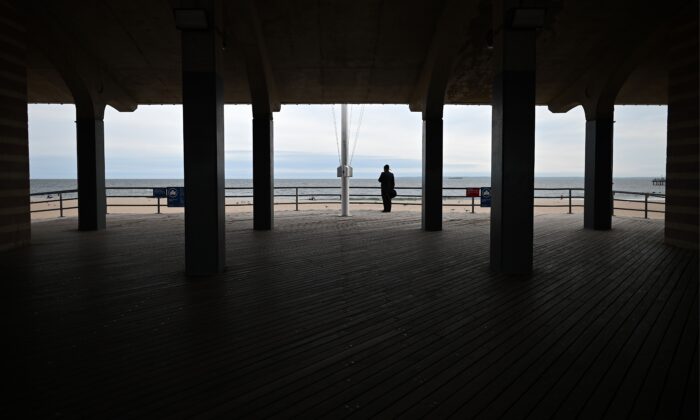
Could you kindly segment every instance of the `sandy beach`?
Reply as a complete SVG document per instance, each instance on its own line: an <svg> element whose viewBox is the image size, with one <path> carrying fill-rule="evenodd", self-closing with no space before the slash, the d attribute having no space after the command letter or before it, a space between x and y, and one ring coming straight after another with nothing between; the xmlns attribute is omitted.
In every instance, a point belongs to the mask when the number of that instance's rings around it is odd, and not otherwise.
<svg viewBox="0 0 700 420"><path fill-rule="evenodd" d="M129 198L123 198L114 197L108 199L108 214L158 214L157 199L149 197ZM535 214L568 213L569 209L567 197L561 198L535 198ZM615 215L620 216L644 218L644 202L615 200ZM32 203L32 220L41 220L52 219L60 216L58 201L50 203ZM445 200L443 210L445 214L465 213L472 214L471 199ZM308 200L299 201L299 211L310 210L339 210L340 206L338 202L320 202ZM226 213L252 213L252 202L228 197L227 201ZM417 202L395 201L391 210L401 212L406 211L421 212L421 205ZM650 201L648 205L648 219L664 219L664 204ZM381 211L382 205L380 201L376 202L363 201L356 203L351 202L350 210L374 210ZM63 217L77 217L77 199L63 199ZM275 205L275 212L296 211L296 203L279 203ZM183 208L169 208L166 204L166 199L161 199L160 213L178 213L183 212ZM572 213L583 213L583 199L572 199ZM480 207L477 200L474 209L474 213L484 214L489 213L490 209Z"/></svg>

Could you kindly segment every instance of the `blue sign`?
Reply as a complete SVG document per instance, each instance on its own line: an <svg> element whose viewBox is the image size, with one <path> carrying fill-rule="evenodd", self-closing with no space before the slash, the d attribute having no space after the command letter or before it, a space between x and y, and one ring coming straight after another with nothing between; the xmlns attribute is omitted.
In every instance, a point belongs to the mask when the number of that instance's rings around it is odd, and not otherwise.
<svg viewBox="0 0 700 420"><path fill-rule="evenodd" d="M481 207L491 207L491 187L481 187L481 191L480 204Z"/></svg>
<svg viewBox="0 0 700 420"><path fill-rule="evenodd" d="M185 207L185 191L184 187L167 187L167 207Z"/></svg>
<svg viewBox="0 0 700 420"><path fill-rule="evenodd" d="M153 188L153 192L152 196L155 198L166 198L167 196L166 188Z"/></svg>

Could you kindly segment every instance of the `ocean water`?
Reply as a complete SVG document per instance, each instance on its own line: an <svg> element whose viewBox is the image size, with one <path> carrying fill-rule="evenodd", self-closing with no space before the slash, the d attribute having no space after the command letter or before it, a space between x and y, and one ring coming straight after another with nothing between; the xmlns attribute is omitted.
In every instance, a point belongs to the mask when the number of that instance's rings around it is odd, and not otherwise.
<svg viewBox="0 0 700 420"><path fill-rule="evenodd" d="M275 179L276 195L295 195L295 188L299 187L299 194L308 199L327 199L338 197L340 191L338 178L331 179ZM107 196L151 196L153 187L183 186L183 179L106 179ZM535 177L535 188L556 188L561 190L535 190L536 197L553 197L568 196L568 188L584 188L584 177ZM73 179L31 179L30 184L30 192L37 195L32 199L43 199L53 192L61 190L72 190L77 188L77 181ZM445 177L443 183L445 196L464 197L466 187L490 186L490 177ZM615 178L613 189L617 191L665 194L665 187L652 185L652 177L637 177L633 178ZM421 177L396 177L396 184L399 196L404 199L418 199L421 194ZM377 179L366 179L354 178L350 181L352 197L376 197L379 193ZM252 195L252 179L226 179L226 196L248 198ZM616 193L615 198L635 199L643 200L643 196L631 194ZM574 197L583 197L583 191L572 191ZM75 194L65 194L63 198L69 198Z"/></svg>

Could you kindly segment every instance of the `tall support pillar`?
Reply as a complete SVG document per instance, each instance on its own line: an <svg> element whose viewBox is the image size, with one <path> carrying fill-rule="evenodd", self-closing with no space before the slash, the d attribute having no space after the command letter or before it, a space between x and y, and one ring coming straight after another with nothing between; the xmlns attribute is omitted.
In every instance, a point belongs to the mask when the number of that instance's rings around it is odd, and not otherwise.
<svg viewBox="0 0 700 420"><path fill-rule="evenodd" d="M32 30L26 32L32 44L40 48L60 76L73 97L76 113L78 196L79 230L104 230L106 223L105 169L104 142L104 114L106 103L119 111L131 112L137 108L137 103L109 73L96 70L106 67L95 56L81 48L81 41L65 31L62 12L52 6L53 2L14 2L21 3L36 22ZM48 38L53 42L47 43Z"/></svg>
<svg viewBox="0 0 700 420"><path fill-rule="evenodd" d="M78 191L78 219L79 230L85 231L100 230L106 228L106 200L105 177L104 130L104 105L95 106L78 102L76 106L77 161Z"/></svg>
<svg viewBox="0 0 700 420"><path fill-rule="evenodd" d="M274 226L274 144L273 113L280 110L280 106L262 29L255 0L226 2L230 14L234 20L231 26L234 30L236 39L245 63L253 117L253 229L258 230L271 230Z"/></svg>
<svg viewBox="0 0 700 420"><path fill-rule="evenodd" d="M490 258L492 271L510 274L526 274L532 271L534 161L535 137L535 28L515 28L516 1L499 0L494 11L494 44L496 67L492 98L492 200L490 232Z"/></svg>
<svg viewBox="0 0 700 420"><path fill-rule="evenodd" d="M446 91L462 48L464 39L468 38L471 26L463 17L476 13L477 2L449 0L443 3L430 46L425 58L422 69L409 106L412 111L421 111L423 119L422 193L422 228L427 231L442 231L443 133L443 114Z"/></svg>
<svg viewBox="0 0 700 420"><path fill-rule="evenodd" d="M260 115L254 115L253 122L253 194L254 230L270 230L273 228L274 210L274 174L273 151L273 120L272 113Z"/></svg>
<svg viewBox="0 0 700 420"><path fill-rule="evenodd" d="M688 2L684 10L675 17L669 27L668 41L673 47L669 50L667 139L666 158L666 195L664 240L666 244L678 247L697 250L700 242L700 102L699 94L700 80L699 40L698 35L698 2Z"/></svg>
<svg viewBox="0 0 700 420"><path fill-rule="evenodd" d="M422 144L423 148L422 171L422 228L427 231L438 231L442 230L442 194L443 172L443 121L441 116L424 116L423 125L423 135Z"/></svg>
<svg viewBox="0 0 700 420"><path fill-rule="evenodd" d="M21 2L0 0L0 14L4 22L0 25L0 60L3 64L0 75L0 198L0 252L25 245L30 242L31 230L30 203L29 199L30 187L27 111L27 18Z"/></svg>
<svg viewBox="0 0 700 420"><path fill-rule="evenodd" d="M586 119L585 152L585 162L584 229L607 230L611 229L612 207L613 141L613 107L597 113L593 119Z"/></svg>
<svg viewBox="0 0 700 420"><path fill-rule="evenodd" d="M207 275L223 271L225 262L224 141L224 107L221 44L221 37L216 34L220 17L220 1L208 0L197 2L206 12L208 27L191 30L182 27L182 89L185 193L185 243L186 271L188 275Z"/></svg>

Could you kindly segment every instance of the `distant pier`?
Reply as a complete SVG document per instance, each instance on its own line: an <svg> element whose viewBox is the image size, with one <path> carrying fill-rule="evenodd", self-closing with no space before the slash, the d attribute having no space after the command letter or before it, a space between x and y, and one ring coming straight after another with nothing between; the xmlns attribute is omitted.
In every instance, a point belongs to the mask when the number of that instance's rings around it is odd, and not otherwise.
<svg viewBox="0 0 700 420"><path fill-rule="evenodd" d="M665 177L659 177L661 178L656 178L652 179L652 184L655 186L665 186L665 183L666 181Z"/></svg>

